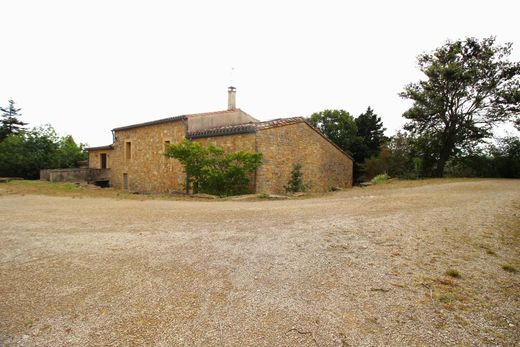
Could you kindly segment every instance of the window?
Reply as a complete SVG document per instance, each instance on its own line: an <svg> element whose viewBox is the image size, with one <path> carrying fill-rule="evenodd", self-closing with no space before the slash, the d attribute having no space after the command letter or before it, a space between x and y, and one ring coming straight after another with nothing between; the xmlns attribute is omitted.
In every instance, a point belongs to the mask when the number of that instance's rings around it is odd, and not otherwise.
<svg viewBox="0 0 520 347"><path fill-rule="evenodd" d="M105 153L101 153L100 156L100 168L102 169L106 169L107 167L107 154Z"/></svg>
<svg viewBox="0 0 520 347"><path fill-rule="evenodd" d="M168 140L166 141L164 141L164 150L166 151L170 145L170 141Z"/></svg>
<svg viewBox="0 0 520 347"><path fill-rule="evenodd" d="M131 146L131 142L126 142L125 147L125 157L128 162L131 158L131 150L132 150Z"/></svg>

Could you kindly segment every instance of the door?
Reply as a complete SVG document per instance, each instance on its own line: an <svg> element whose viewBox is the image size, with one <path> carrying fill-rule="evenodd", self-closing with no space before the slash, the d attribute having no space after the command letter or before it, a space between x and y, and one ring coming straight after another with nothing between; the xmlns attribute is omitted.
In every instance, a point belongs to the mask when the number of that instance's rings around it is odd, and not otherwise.
<svg viewBox="0 0 520 347"><path fill-rule="evenodd" d="M123 188L124 190L128 190L129 188L128 175L129 174L125 173L123 175Z"/></svg>

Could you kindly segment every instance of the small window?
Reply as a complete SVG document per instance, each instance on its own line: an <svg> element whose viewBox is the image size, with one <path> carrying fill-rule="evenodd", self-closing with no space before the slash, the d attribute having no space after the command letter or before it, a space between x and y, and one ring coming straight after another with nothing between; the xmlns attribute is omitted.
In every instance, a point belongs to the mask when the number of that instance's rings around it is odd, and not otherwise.
<svg viewBox="0 0 520 347"><path fill-rule="evenodd" d="M169 140L165 141L164 142L164 150L167 151L167 150L170 145L171 144Z"/></svg>
<svg viewBox="0 0 520 347"><path fill-rule="evenodd" d="M105 153L101 153L100 156L100 165L101 169L106 169L107 167L107 154Z"/></svg>
<svg viewBox="0 0 520 347"><path fill-rule="evenodd" d="M130 160L131 158L131 150L132 150L131 146L131 142L126 142L125 149L125 151L126 155L125 153L126 160Z"/></svg>

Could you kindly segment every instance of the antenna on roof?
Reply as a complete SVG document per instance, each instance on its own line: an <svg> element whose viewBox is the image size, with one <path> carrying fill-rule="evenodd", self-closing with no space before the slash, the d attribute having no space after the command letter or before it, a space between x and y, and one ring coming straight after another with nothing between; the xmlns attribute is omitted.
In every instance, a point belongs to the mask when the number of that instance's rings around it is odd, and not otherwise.
<svg viewBox="0 0 520 347"><path fill-rule="evenodd" d="M234 84L234 76L235 68L233 67L232 66L230 70L229 81L229 86L233 86Z"/></svg>

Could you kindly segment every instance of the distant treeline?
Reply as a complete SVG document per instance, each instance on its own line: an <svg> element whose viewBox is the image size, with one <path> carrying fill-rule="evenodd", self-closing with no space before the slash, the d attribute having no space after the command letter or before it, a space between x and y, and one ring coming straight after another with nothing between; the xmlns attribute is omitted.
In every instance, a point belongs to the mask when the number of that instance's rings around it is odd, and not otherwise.
<svg viewBox="0 0 520 347"><path fill-rule="evenodd" d="M14 100L10 100L7 108L0 107L1 114L0 123L0 177L20 177L30 179L35 179L39 178L39 170L46 168L63 168L76 167L78 162L87 158L83 143L78 145L70 135L61 137L57 135L55 130L49 125L28 129L24 126L28 125L19 119L21 115L20 108L16 108Z"/></svg>

